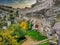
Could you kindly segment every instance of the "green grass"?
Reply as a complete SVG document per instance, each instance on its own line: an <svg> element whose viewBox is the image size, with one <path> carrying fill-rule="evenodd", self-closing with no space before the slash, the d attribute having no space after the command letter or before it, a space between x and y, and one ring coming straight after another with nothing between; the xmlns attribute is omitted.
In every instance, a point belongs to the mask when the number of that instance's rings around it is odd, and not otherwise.
<svg viewBox="0 0 60 45"><path fill-rule="evenodd" d="M27 35L29 36L34 40L40 41L46 39L47 37L42 35L38 32L34 30L32 30L28 32Z"/></svg>
<svg viewBox="0 0 60 45"><path fill-rule="evenodd" d="M47 42L43 44L38 44L41 45L49 45L49 43Z"/></svg>

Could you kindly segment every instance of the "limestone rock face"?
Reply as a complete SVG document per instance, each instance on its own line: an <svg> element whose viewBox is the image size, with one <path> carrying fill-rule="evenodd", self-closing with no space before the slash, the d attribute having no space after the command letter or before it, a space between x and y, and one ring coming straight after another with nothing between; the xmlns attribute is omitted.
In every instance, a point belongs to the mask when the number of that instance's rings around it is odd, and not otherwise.
<svg viewBox="0 0 60 45"><path fill-rule="evenodd" d="M30 13L38 11L45 9L47 9L51 8L54 4L55 2L52 0L36 0L36 2L33 7L29 8L26 8L22 10L22 13L27 14L25 13Z"/></svg>
<svg viewBox="0 0 60 45"><path fill-rule="evenodd" d="M56 6L60 6L60 0L55 0L55 4Z"/></svg>
<svg viewBox="0 0 60 45"><path fill-rule="evenodd" d="M37 17L39 15L41 18L40 14L44 15L48 23L50 22L54 22L55 21L55 17L59 14L60 14L60 7L58 6L60 3L57 2L60 2L60 0L36 0L36 2L33 7L24 9L20 12L24 15L25 15L29 14L27 15L31 17L31 15L37 15L34 17ZM47 11L44 11L45 9ZM41 11L42 9L43 11ZM42 12L44 13L41 13ZM39 13L39 14L38 15L38 13Z"/></svg>

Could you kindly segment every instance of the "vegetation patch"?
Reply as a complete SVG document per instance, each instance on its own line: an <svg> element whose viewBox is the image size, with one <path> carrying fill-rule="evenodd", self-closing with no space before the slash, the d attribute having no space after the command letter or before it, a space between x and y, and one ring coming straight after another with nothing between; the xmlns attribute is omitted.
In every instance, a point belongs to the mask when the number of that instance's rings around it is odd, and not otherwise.
<svg viewBox="0 0 60 45"><path fill-rule="evenodd" d="M34 30L32 30L28 32L27 35L29 36L34 40L40 41L41 40L47 39L47 37L42 35L41 34L41 33Z"/></svg>
<svg viewBox="0 0 60 45"><path fill-rule="evenodd" d="M41 45L49 45L49 43L47 42L43 44L38 44Z"/></svg>

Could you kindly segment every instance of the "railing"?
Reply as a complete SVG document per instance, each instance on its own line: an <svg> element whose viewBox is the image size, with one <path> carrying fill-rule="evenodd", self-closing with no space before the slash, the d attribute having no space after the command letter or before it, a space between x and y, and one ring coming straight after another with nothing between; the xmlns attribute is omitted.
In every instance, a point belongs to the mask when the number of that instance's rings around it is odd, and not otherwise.
<svg viewBox="0 0 60 45"><path fill-rule="evenodd" d="M55 40L46 39L32 44L30 45L41 45L47 43L49 44L49 40L50 41L55 44L57 45L57 42L53 41Z"/></svg>

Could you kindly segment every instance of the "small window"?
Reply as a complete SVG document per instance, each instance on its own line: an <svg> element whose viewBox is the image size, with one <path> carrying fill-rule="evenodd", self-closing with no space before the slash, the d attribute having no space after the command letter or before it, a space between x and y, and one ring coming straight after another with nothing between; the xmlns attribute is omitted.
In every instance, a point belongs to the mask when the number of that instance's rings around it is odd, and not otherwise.
<svg viewBox="0 0 60 45"><path fill-rule="evenodd" d="M52 36L52 34L49 35Z"/></svg>

